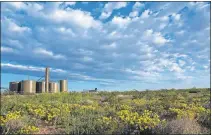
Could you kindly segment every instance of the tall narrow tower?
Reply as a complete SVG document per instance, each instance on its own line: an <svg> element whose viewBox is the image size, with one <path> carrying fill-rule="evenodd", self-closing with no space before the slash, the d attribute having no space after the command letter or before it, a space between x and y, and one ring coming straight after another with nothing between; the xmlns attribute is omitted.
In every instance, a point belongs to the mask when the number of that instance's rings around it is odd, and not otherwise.
<svg viewBox="0 0 212 135"><path fill-rule="evenodd" d="M46 67L45 76L45 92L49 92L49 69L50 68Z"/></svg>

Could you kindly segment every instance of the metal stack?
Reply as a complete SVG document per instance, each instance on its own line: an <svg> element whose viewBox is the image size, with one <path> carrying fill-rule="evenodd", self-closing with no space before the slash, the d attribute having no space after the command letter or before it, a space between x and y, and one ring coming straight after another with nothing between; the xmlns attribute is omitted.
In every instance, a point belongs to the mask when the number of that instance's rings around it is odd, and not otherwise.
<svg viewBox="0 0 212 135"><path fill-rule="evenodd" d="M49 68L47 66L46 70L45 79L45 92L49 92Z"/></svg>

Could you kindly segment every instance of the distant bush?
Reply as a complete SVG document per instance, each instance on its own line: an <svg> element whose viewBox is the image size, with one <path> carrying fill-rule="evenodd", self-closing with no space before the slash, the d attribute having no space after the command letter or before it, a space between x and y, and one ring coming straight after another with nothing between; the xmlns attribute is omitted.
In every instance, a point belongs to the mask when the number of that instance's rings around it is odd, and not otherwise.
<svg viewBox="0 0 212 135"><path fill-rule="evenodd" d="M190 90L189 93L196 93L200 92L200 90Z"/></svg>

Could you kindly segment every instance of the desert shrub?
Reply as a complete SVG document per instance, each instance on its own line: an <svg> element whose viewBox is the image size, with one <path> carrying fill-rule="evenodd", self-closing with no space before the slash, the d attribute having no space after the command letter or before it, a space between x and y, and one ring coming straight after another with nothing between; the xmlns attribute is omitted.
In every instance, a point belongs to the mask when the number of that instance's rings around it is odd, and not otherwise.
<svg viewBox="0 0 212 135"><path fill-rule="evenodd" d="M20 130L22 130L20 129L24 126L25 122L24 124L23 121L19 119L14 119L7 121L5 124L4 129L3 127L4 131L3 129L3 134L7 134L11 133L15 134L16 133Z"/></svg>
<svg viewBox="0 0 212 135"><path fill-rule="evenodd" d="M77 115L79 116L73 115L68 115L67 119L64 123L65 130L67 134L98 134L102 133L101 128L101 123L97 120L98 116L91 113L86 113L86 115Z"/></svg>
<svg viewBox="0 0 212 135"><path fill-rule="evenodd" d="M201 132L201 127L195 120L187 119L176 119L178 120L167 121L167 124L164 126L159 126L154 129L154 133L155 132L162 134L200 134Z"/></svg>
<svg viewBox="0 0 212 135"><path fill-rule="evenodd" d="M127 131L130 131L139 130L139 132L144 132L151 131L151 129L157 126L161 121L162 120L160 120L158 115L150 111L146 110L141 114L140 115L136 112L132 112L128 110L122 110L118 112L117 113L117 114L120 120L124 122L125 126L126 128L127 126Z"/></svg>
<svg viewBox="0 0 212 135"><path fill-rule="evenodd" d="M172 114L174 118L180 119L185 117L191 119L197 119L195 118L199 117L199 115L207 111L205 108L199 105L191 104L190 105L184 104L179 104L181 105L177 107L176 105L175 108L170 108L169 110Z"/></svg>
<svg viewBox="0 0 212 135"><path fill-rule="evenodd" d="M28 121L32 121L33 120L29 120L29 117L25 116L22 115L20 111L16 111L14 112L8 112L5 116L1 116L0 119L0 121L2 129L2 134L30 134L38 131L39 129L36 127L30 124L33 124ZM28 120L27 122L26 119L28 119Z"/></svg>
<svg viewBox="0 0 212 135"><path fill-rule="evenodd" d="M119 132L124 129L123 125L120 124L122 123L118 123L117 119L110 117L112 116L108 117L102 116L104 117L102 117L98 119L100 126L100 130L101 128L102 133L107 134L114 134Z"/></svg>
<svg viewBox="0 0 212 135"><path fill-rule="evenodd" d="M200 113L198 117L198 122L202 125L208 128L212 127L211 126L211 113L210 109L209 109L205 110L205 111Z"/></svg>

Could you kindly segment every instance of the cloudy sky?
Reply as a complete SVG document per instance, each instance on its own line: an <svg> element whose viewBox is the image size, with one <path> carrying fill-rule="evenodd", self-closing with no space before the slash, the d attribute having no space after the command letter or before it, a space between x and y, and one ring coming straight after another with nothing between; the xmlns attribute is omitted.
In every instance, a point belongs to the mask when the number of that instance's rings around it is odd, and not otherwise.
<svg viewBox="0 0 212 135"><path fill-rule="evenodd" d="M210 87L210 3L206 2L111 2L23 2L3 2L1 5L1 42L1 82L2 86L8 87L8 82L26 79L28 74L30 79L36 80L43 76L45 67L48 66L51 68L50 76L52 81L56 81L60 79L69 79L69 90L77 90L98 88L108 90L124 90L137 89L141 90L148 89L200 87Z"/></svg>

